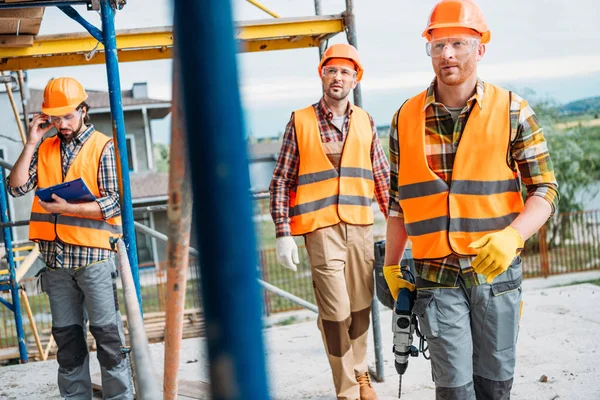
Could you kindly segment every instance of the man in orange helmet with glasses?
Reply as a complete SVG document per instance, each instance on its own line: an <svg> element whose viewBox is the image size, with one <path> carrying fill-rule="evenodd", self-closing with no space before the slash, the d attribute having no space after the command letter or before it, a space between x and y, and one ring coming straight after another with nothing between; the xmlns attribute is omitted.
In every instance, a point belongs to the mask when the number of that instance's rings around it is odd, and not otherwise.
<svg viewBox="0 0 600 400"><path fill-rule="evenodd" d="M428 342L437 399L509 399L513 381L521 304L522 263L519 256L525 241L537 231L557 208L559 196L551 160L540 123L526 101L516 94L482 81L477 74L477 64L484 56L490 33L480 9L472 0L442 0L434 7L423 35L427 39L426 49L436 76L428 89L406 101L393 117L390 138L391 187L384 273L391 291L396 295L401 288L415 289L414 285L403 279L398 264L408 238L411 242L416 271L416 299L413 311ZM524 202L521 193L521 183L526 185L527 195Z"/></svg>
<svg viewBox="0 0 600 400"><path fill-rule="evenodd" d="M53 193L53 201L42 201L36 196L33 201L28 238L38 243L46 268L40 276L42 288L49 297L52 315L52 334L57 344L58 381L61 397L71 399L88 399L93 396L89 367L86 324L89 318L89 328L96 341L98 358L101 368L103 397L113 399L134 399L128 360L121 350L125 343L118 303L116 281L117 273L109 240L122 235L117 177L113 141L89 124L87 94L81 84L73 78L58 78L50 81L44 90L42 113L34 116L29 126L29 136L22 152L7 179L8 192L16 198L36 188L47 188L60 183L82 178L96 199L88 202L70 203ZM41 139L53 128L57 129L56 135Z"/></svg>
<svg viewBox="0 0 600 400"><path fill-rule="evenodd" d="M284 133L283 143L271 182L271 214L276 226L276 251L278 261L285 267L295 271L299 262L297 246L292 236L304 236L312 273L313 284L319 315L318 322L331 368L338 399L369 400L377 398L369 379L366 356L370 308L374 290L374 248L372 231L373 215L371 204L375 196L383 214L387 216L389 180L389 166L378 138L373 120L364 110L350 103L349 96L363 76L363 68L357 51L352 45L336 44L327 49L318 67L319 76L322 82L323 96L319 102L293 113Z"/></svg>

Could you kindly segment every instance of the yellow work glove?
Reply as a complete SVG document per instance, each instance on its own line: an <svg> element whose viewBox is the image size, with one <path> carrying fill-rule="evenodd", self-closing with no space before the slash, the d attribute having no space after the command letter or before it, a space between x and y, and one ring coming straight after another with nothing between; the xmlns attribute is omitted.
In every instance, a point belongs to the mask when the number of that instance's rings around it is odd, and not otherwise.
<svg viewBox="0 0 600 400"><path fill-rule="evenodd" d="M383 269L384 277L392 295L395 301L401 288L407 288L411 291L415 291L415 285L404 279L402 275L400 265L392 265L390 266L384 266Z"/></svg>
<svg viewBox="0 0 600 400"><path fill-rule="evenodd" d="M477 255L472 264L474 271L485 276L487 283L492 283L495 278L507 270L515 258L523 248L524 242L519 232L508 225L504 230L486 235L468 246L478 250Z"/></svg>

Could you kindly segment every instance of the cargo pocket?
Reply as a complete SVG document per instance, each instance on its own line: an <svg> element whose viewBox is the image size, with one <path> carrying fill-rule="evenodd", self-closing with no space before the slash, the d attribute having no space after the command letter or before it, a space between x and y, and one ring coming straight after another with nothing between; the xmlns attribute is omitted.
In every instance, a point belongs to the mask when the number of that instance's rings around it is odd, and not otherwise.
<svg viewBox="0 0 600 400"><path fill-rule="evenodd" d="M522 290L521 285L521 276L517 279L506 282L495 283L491 285L491 290L490 303L486 315L486 325L496 342L495 349L501 351L514 347L516 344L518 333L519 318L521 309Z"/></svg>
<svg viewBox="0 0 600 400"><path fill-rule="evenodd" d="M37 285L41 293L45 293L49 294L49 293L48 289L50 285L48 283L48 273L53 269L47 268L49 267L44 267L36 274L37 280Z"/></svg>
<svg viewBox="0 0 600 400"><path fill-rule="evenodd" d="M413 307L412 313L417 316L419 324L419 329L426 339L435 338L439 337L439 328L437 310L433 291L429 290L417 290L417 298Z"/></svg>

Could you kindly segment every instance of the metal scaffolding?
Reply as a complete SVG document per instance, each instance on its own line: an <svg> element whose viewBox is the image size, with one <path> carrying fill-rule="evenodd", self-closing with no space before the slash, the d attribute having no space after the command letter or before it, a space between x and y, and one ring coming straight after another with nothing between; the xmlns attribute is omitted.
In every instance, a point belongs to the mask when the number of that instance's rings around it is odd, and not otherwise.
<svg viewBox="0 0 600 400"><path fill-rule="evenodd" d="M245 398L262 399L268 397L262 336L260 294L256 279L256 251L249 196L243 195L250 188L235 53L305 48L324 48L324 43L332 36L345 31L349 42L357 47L352 0L345 0L346 8L343 13L295 18L276 18L233 24L231 2L206 0L189 1L175 0L175 27L178 46L184 48L175 63L174 80L181 79L181 93L175 89L173 96L174 108L182 110L173 121L172 139L180 139L185 129L188 146L172 146L169 207L181 207L187 189L182 185L186 177L186 163L174 165L173 160L185 160L189 154L192 189L195 201L203 302L205 310L213 399ZM174 32L171 27L115 31L114 13L124 5L124 0L26 0L0 4L0 9L56 6L86 29L89 34L68 34L36 37L30 47L0 48L0 71L88 65L105 63L106 67L116 152L125 246L139 304L142 304L129 176L118 62L168 59L173 57ZM182 207L178 218L169 218L169 251L170 285L185 284L181 253L190 251L184 231L191 210ZM12 249L10 228L3 226L11 278L4 289L13 292L13 303L5 305L14 311L22 363L27 359ZM89 10L101 11L102 30L88 23L71 5L83 5ZM4 177L0 173L0 206L3 223L8 223ZM165 337L172 352L179 352L181 337L176 329ZM171 313L181 313L181 299L176 296L177 286L173 286ZM380 350L379 318L373 306L376 352ZM170 383L164 387L172 395L177 392L176 372L169 375ZM203 121L203 136L194 135L197 118ZM254 0L247 0L275 18L279 16ZM379 353L375 379L384 379ZM354 104L361 105L360 85L354 91ZM171 366L176 370L178 359L164 360ZM314 0L316 14L320 14L320 0ZM173 323L179 323L181 318L171 315ZM267 290L279 290L263 285ZM208 54L212 62L205 62Z"/></svg>

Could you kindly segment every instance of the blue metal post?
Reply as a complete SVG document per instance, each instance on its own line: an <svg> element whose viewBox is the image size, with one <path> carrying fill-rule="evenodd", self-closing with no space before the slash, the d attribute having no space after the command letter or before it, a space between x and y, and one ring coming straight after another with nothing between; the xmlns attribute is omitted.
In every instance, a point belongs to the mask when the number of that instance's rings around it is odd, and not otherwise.
<svg viewBox="0 0 600 400"><path fill-rule="evenodd" d="M5 227L3 231L4 235L4 243L9 267L10 287L12 298L12 311L14 311L20 359L21 363L27 363L28 359L23 326L19 294L19 287L16 279L15 266L12 249L12 239L10 227ZM0 167L0 205L1 221L5 223L9 222L8 210L5 186L4 177L4 169Z"/></svg>
<svg viewBox="0 0 600 400"><path fill-rule="evenodd" d="M116 144L117 162L117 171L120 177L119 181L120 187L121 213L123 225L124 238L140 308L143 314L139 275L137 251L129 172L129 163L127 154L125 124L123 110L116 40L116 33L114 23L114 10L110 7L111 0L100 0L103 38L103 42L105 49L106 66L112 121L113 135Z"/></svg>
<svg viewBox="0 0 600 400"><path fill-rule="evenodd" d="M261 299L257 279L256 243L252 221L249 174L239 89L231 5L229 0L175 1L174 26L180 62L185 122L194 196L195 222L199 246L203 304L206 321L206 330L210 367L212 399L247 399L260 400L268 398L263 341L261 329Z"/></svg>

